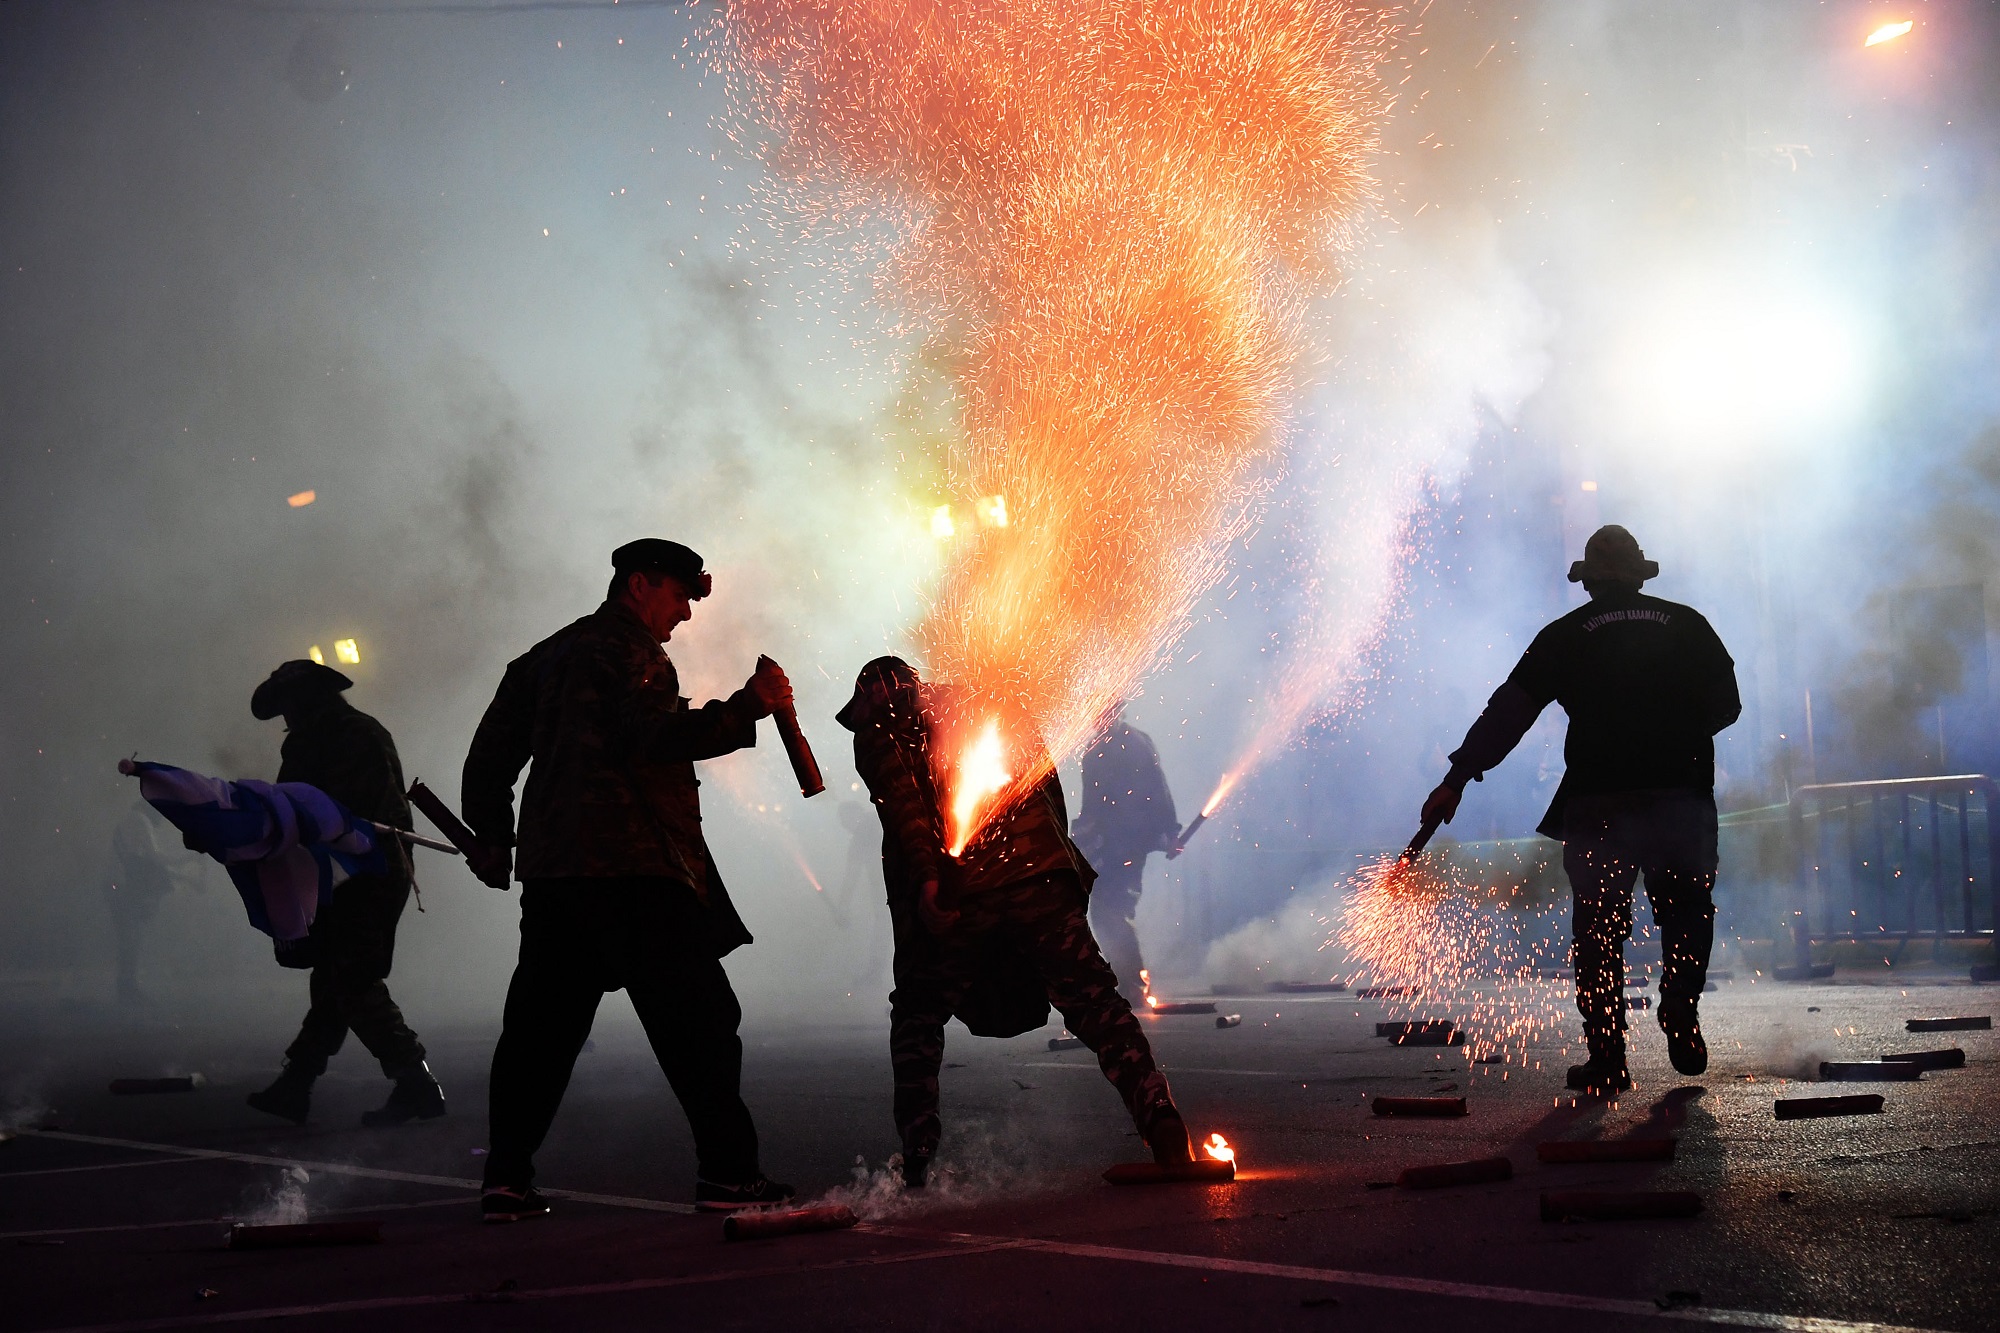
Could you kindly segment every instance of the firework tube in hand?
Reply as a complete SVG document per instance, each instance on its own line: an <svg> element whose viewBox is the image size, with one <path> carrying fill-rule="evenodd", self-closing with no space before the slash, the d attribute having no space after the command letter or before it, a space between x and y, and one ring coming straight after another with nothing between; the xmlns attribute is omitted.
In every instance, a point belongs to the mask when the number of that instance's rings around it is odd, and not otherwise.
<svg viewBox="0 0 2000 1333"><path fill-rule="evenodd" d="M825 791L825 785L815 757L798 721L795 707L788 699L772 709L772 716L800 787L802 797L809 798ZM767 668L782 672L769 656L759 656L758 669L761 674Z"/></svg>
<svg viewBox="0 0 2000 1333"><path fill-rule="evenodd" d="M458 817L447 804L419 780L413 782L406 798L432 822L465 857L475 876L490 887L508 891L511 886L511 857L508 849L492 847L480 840Z"/></svg>
<svg viewBox="0 0 2000 1333"><path fill-rule="evenodd" d="M1167 849L1166 855L1169 860L1176 858L1182 853L1191 837L1206 822L1208 815L1205 811L1197 815L1174 839L1172 846Z"/></svg>

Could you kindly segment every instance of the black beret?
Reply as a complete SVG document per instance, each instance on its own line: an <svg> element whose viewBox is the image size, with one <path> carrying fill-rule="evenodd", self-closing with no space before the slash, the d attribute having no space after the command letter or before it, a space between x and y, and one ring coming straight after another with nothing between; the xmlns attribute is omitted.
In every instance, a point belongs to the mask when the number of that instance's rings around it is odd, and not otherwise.
<svg viewBox="0 0 2000 1333"><path fill-rule="evenodd" d="M691 598L698 600L710 591L710 579L703 569L703 558L687 546L666 539L644 538L627 543L612 552L614 571L619 574L638 572L661 572L671 575L688 589Z"/></svg>
<svg viewBox="0 0 2000 1333"><path fill-rule="evenodd" d="M353 681L339 671L307 659L296 659L281 664L254 690L251 702L252 715L261 720L269 720L283 712L287 703L294 699L318 694L333 695L351 688Z"/></svg>

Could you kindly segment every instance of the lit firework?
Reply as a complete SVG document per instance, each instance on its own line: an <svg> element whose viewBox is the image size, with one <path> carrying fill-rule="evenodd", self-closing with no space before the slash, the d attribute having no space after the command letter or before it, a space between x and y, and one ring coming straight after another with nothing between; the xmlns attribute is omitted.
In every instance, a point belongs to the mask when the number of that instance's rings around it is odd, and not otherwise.
<svg viewBox="0 0 2000 1333"><path fill-rule="evenodd" d="M877 290L911 313L951 355L963 426L948 471L964 508L998 496L1009 521L965 533L920 633L932 678L952 682L963 705L939 721L959 847L995 806L1087 742L1106 709L1167 653L1245 520L1259 464L1269 459L1299 354L1304 300L1325 282L1371 187L1366 170L1385 96L1375 69L1387 31L1381 19L1336 0L936 0L889 5L836 0L739 0L729 8L730 49L750 135L784 185L783 203L818 236L885 225L893 239ZM1006 790L966 798L962 769L993 727L1002 738Z"/></svg>

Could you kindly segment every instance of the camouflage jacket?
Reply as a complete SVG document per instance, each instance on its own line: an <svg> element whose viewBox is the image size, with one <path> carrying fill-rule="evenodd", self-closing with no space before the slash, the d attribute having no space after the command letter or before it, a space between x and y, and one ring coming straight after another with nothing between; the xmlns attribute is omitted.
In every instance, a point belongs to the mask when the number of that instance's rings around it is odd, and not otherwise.
<svg viewBox="0 0 2000 1333"><path fill-rule="evenodd" d="M392 736L380 722L335 695L313 711L292 717L293 725L282 744L277 782L304 782L320 789L360 817L407 830L413 827L401 764ZM383 839L394 877L408 875L407 850L399 839Z"/></svg>
<svg viewBox="0 0 2000 1333"><path fill-rule="evenodd" d="M690 886L708 905L718 954L751 939L729 901L703 836L694 763L756 744L755 723L765 713L748 689L694 709L680 694L676 669L649 629L624 604L609 601L512 661L474 737L463 771L461 794L465 821L480 839L518 848L515 871L522 880L550 878L665 877ZM522 796L517 838L513 796L515 780L533 759Z"/></svg>
<svg viewBox="0 0 2000 1333"><path fill-rule="evenodd" d="M956 859L946 852L943 805L924 708L906 695L878 694L872 701L858 693L855 705L843 711L840 720L854 732L855 764L879 810L884 830L883 857L891 898L935 879L955 894L981 894L1049 872L1067 871L1075 874L1087 892L1096 872L1066 834L1068 822L1061 783L1051 766L1045 779L990 818L983 830Z"/></svg>

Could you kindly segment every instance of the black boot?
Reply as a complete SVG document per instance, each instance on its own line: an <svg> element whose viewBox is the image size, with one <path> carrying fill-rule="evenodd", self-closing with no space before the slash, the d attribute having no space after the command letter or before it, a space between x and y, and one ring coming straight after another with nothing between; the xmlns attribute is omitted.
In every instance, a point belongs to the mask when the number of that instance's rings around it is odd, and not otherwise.
<svg viewBox="0 0 2000 1333"><path fill-rule="evenodd" d="M1631 1080L1626 1061L1623 1030L1615 1029L1587 1032L1586 1039L1589 1057L1586 1063L1568 1067L1566 1087L1593 1097L1612 1097L1631 1088Z"/></svg>
<svg viewBox="0 0 2000 1333"><path fill-rule="evenodd" d="M923 1141L910 1141L905 1144L902 1157L901 1176L906 1189L925 1189L929 1170L935 1153L935 1144Z"/></svg>
<svg viewBox="0 0 2000 1333"><path fill-rule="evenodd" d="M1705 1073L1708 1063L1708 1052L1700 1028L1696 1001L1674 1002L1662 1000L1658 1020L1667 1038L1671 1063L1677 1072L1687 1076L1695 1076Z"/></svg>
<svg viewBox="0 0 2000 1333"><path fill-rule="evenodd" d="M444 1094L425 1063L419 1062L414 1068L400 1072L385 1104L379 1109L362 1113L361 1122L365 1127L392 1127L417 1119L431 1119L443 1116L446 1111Z"/></svg>
<svg viewBox="0 0 2000 1333"><path fill-rule="evenodd" d="M317 1075L289 1060L278 1078L266 1089L249 1094L245 1101L253 1108L302 1126L308 1118L311 1090Z"/></svg>
<svg viewBox="0 0 2000 1333"><path fill-rule="evenodd" d="M1144 1137L1153 1154L1155 1162L1162 1167L1185 1166L1193 1160L1189 1136L1182 1116L1170 1102L1154 1111Z"/></svg>

